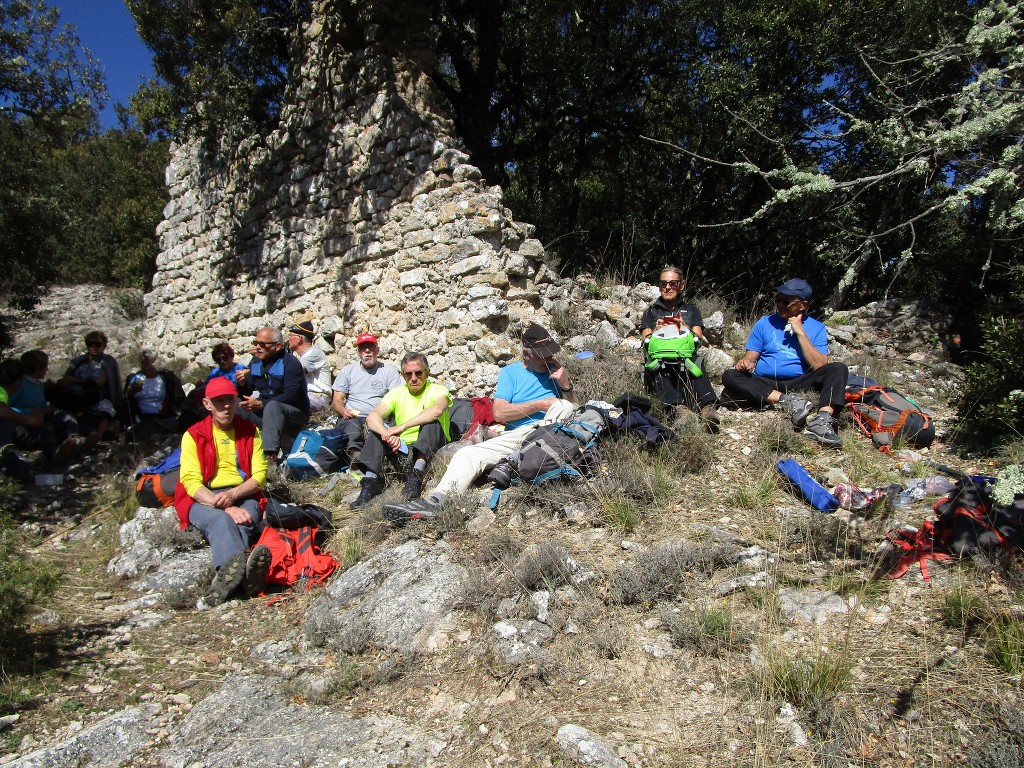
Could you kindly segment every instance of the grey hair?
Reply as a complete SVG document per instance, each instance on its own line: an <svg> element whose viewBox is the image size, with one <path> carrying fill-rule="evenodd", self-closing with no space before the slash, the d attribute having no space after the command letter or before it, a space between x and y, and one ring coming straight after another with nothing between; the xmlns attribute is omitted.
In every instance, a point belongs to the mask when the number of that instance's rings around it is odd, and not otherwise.
<svg viewBox="0 0 1024 768"><path fill-rule="evenodd" d="M400 365L403 370L406 364L412 362L421 362L425 370L429 370L429 363L426 357L422 352L407 352L401 360Z"/></svg>
<svg viewBox="0 0 1024 768"><path fill-rule="evenodd" d="M666 272L670 272L674 273L678 276L681 281L685 279L683 271L679 267L672 265L666 265L661 268L658 274L660 275Z"/></svg>
<svg viewBox="0 0 1024 768"><path fill-rule="evenodd" d="M271 335L271 341L278 343L284 343L284 336L282 331L278 328L270 326L265 326L262 330L266 331L270 331Z"/></svg>
<svg viewBox="0 0 1024 768"><path fill-rule="evenodd" d="M157 358L157 354L154 349L148 348L144 348L140 350L139 356L140 362L144 361L155 362Z"/></svg>

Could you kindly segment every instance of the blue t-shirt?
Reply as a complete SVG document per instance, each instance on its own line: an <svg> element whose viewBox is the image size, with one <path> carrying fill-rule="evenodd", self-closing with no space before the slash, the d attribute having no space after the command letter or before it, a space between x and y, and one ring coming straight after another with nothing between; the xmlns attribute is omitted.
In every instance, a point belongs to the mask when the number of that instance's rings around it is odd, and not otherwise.
<svg viewBox="0 0 1024 768"><path fill-rule="evenodd" d="M790 379L795 378L810 370L801 356L798 339L791 331L787 330L788 321L776 313L759 319L752 329L746 345L746 350L760 352L754 371L756 375L780 379ZM809 317L804 317L802 322L804 330L815 349L825 355L828 355L827 330L821 322Z"/></svg>
<svg viewBox="0 0 1024 768"><path fill-rule="evenodd" d="M232 383L237 385L237 381L236 372L240 370L246 370L245 366L237 362L228 370L226 371L219 366L214 367L207 376L206 383L208 383L218 376L221 376L227 379Z"/></svg>
<svg viewBox="0 0 1024 768"><path fill-rule="evenodd" d="M502 399L514 404L561 396L560 390L547 371L538 373L528 370L521 361L504 367L499 372L497 386L494 393L494 398ZM528 416L508 422L505 427L512 429L538 421L544 416L545 410L540 410Z"/></svg>
<svg viewBox="0 0 1024 768"><path fill-rule="evenodd" d="M46 407L47 403L43 382L26 376L22 376L21 385L9 398L8 404L15 411L22 414L29 414L35 409Z"/></svg>

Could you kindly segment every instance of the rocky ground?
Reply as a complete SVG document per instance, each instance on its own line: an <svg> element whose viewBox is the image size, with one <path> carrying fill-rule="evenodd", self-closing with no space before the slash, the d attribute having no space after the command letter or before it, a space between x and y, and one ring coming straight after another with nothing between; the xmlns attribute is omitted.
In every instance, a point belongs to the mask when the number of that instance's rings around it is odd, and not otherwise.
<svg viewBox="0 0 1024 768"><path fill-rule="evenodd" d="M99 458L70 467L65 485L22 492L14 510L35 558L52 563L64 576L56 595L40 608L25 643L32 652L4 668L0 763L24 766L497 766L984 765L977 748L997 730L1010 741L1022 681L995 660L999 638L966 616L1019 618L1022 586L1016 571L1000 563L933 563L929 585L916 568L896 582L876 579L886 530L925 519L930 500L917 501L908 512L822 515L789 493L776 478L774 460L791 455L821 479L873 486L930 474L921 459L940 459L971 471L992 469L984 459L957 454L941 439L928 451L885 458L847 425L843 451L823 450L793 434L777 413L727 412L719 435L707 436L684 414L676 424L684 439L653 455L625 442L605 445L606 480L589 486L551 485L509 492L494 514L469 493L433 522L392 529L374 507L357 515L346 508L354 489L344 481L328 492L321 480L274 491L331 508L339 530L329 544L343 566L325 588L195 610L195 598L209 576L206 550L176 531L167 511L135 509L130 491L131 472L162 446L105 446ZM960 373L943 358L941 316L925 308L876 304L833 320L837 352L933 408L944 436L953 421L947 402ZM629 385L637 363L628 346L602 350L599 337L618 343L613 295L587 305L593 324L573 342L599 354L571 364L584 395L612 399ZM726 310L718 321L706 310L723 363L745 336Z"/></svg>

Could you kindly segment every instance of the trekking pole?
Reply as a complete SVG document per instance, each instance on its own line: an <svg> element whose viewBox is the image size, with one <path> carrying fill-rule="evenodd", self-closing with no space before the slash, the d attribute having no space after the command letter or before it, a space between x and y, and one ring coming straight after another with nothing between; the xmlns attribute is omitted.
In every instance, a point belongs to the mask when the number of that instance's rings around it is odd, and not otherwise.
<svg viewBox="0 0 1024 768"><path fill-rule="evenodd" d="M961 471L944 464L926 459L922 462L926 465L957 479L964 479L968 478L968 475Z"/></svg>

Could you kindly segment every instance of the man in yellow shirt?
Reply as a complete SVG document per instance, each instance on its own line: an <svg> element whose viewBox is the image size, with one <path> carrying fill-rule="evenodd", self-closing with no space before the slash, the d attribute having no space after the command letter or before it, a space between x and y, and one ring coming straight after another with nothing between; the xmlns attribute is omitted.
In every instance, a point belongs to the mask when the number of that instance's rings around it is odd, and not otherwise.
<svg viewBox="0 0 1024 768"><path fill-rule="evenodd" d="M361 507L384 492L380 476L386 447L391 456L410 455L412 466L406 478L404 499L419 498L427 465L437 451L450 440L450 425L448 409L452 402L452 396L444 386L428 380L429 368L426 357L420 352L410 352L402 358L400 369L406 384L389 391L366 417L367 435L365 444L354 463L355 467L364 473L359 496L350 506L354 509ZM386 426L385 419L394 421L394 426Z"/></svg>
<svg viewBox="0 0 1024 768"><path fill-rule="evenodd" d="M261 544L245 555L258 536L264 501L262 489L265 482L267 466L259 427L237 416L238 394L234 383L223 377L216 377L207 386L203 403L210 415L188 429L182 438L180 476L173 500L183 530L190 524L198 528L211 547L216 574L204 599L208 606L222 604L244 581L246 594L251 597L262 591L270 563L270 550Z"/></svg>

